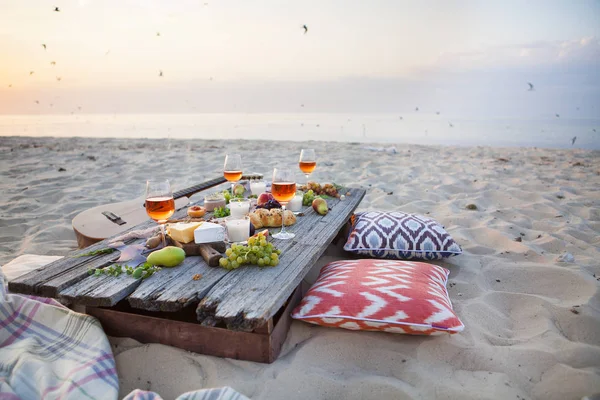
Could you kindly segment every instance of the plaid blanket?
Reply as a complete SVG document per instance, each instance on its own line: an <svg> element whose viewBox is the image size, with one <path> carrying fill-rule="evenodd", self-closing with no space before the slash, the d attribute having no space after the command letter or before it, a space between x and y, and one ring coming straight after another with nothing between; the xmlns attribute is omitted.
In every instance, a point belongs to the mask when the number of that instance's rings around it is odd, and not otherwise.
<svg viewBox="0 0 600 400"><path fill-rule="evenodd" d="M74 312L52 299L18 295L8 293L4 274L0 270L0 400L32 399L117 399L119 394L119 384L116 366L109 342L99 322L91 316ZM178 400L247 400L247 398L229 387L217 389L208 389L186 393L178 397ZM135 390L124 398L128 400L161 400L160 396L153 392Z"/></svg>

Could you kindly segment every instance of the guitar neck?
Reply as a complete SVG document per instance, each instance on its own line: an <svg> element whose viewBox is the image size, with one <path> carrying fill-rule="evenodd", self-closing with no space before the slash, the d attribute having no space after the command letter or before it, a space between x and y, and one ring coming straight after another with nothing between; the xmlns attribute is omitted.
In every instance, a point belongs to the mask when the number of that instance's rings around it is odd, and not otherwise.
<svg viewBox="0 0 600 400"><path fill-rule="evenodd" d="M212 187L213 187L228 181L223 177L219 177L188 188L177 191L173 193L174 200L183 197L189 197L196 193Z"/></svg>
<svg viewBox="0 0 600 400"><path fill-rule="evenodd" d="M191 187L174 192L173 194L174 200L182 197L189 197L196 193L223 183L228 181L222 176L202 183ZM246 175L242 176L242 179L262 179L262 174L254 174L250 175Z"/></svg>

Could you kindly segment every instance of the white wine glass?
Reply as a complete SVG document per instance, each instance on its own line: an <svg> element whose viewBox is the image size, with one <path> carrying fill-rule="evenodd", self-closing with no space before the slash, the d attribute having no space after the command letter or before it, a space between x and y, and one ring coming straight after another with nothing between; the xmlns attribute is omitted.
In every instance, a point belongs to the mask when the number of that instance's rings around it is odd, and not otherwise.
<svg viewBox="0 0 600 400"><path fill-rule="evenodd" d="M302 149L300 154L299 163L300 170L304 173L306 177L307 183L310 175L316 168L316 155L314 149Z"/></svg>
<svg viewBox="0 0 600 400"><path fill-rule="evenodd" d="M148 216L160 225L163 247L166 247L166 242L164 230L164 225L170 217L174 214L175 208L175 204L172 192L171 186L168 180L148 180L146 185L145 206Z"/></svg>
<svg viewBox="0 0 600 400"><path fill-rule="evenodd" d="M243 174L242 170L241 155L237 154L227 154L225 158L224 169L224 176L227 181L231 182L232 186L231 194L232 198L234 195L233 190L236 182L240 180Z"/></svg>
<svg viewBox="0 0 600 400"><path fill-rule="evenodd" d="M284 217L287 203L296 195L296 184L294 175L289 168L275 168L273 172L271 191L273 196L282 206L282 227L281 231L273 235L273 238L285 240L294 238L295 234L285 230L285 219Z"/></svg>

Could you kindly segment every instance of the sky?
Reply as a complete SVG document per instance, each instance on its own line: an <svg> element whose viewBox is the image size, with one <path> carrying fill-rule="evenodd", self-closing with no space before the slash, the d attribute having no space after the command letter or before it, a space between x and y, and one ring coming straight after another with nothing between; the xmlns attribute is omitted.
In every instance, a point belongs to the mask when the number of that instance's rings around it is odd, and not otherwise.
<svg viewBox="0 0 600 400"><path fill-rule="evenodd" d="M517 114L525 108L536 115L553 114L555 110L576 107L586 116L600 115L600 1L409 1L307 0L300 2L266 1L232 1L58 0L0 0L0 114L32 113L105 112L379 112L405 111L419 105L425 110L443 109L454 113ZM528 92L527 82L534 82L535 93Z"/></svg>

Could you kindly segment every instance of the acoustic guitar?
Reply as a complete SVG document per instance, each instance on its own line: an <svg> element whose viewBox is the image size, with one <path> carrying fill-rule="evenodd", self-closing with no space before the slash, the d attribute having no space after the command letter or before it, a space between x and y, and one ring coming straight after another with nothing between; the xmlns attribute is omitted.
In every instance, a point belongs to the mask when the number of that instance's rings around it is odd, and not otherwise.
<svg viewBox="0 0 600 400"><path fill-rule="evenodd" d="M144 196L133 200L97 206L82 212L73 219L72 224L77 240L79 248L83 248L112 236L123 232L130 228L148 220L149 218L144 207L145 201ZM196 193L221 184L227 182L222 176L197 185L172 193L175 200L175 209L177 210L183 207L189 203L189 197ZM262 174L243 175L241 180L250 179L262 179Z"/></svg>

